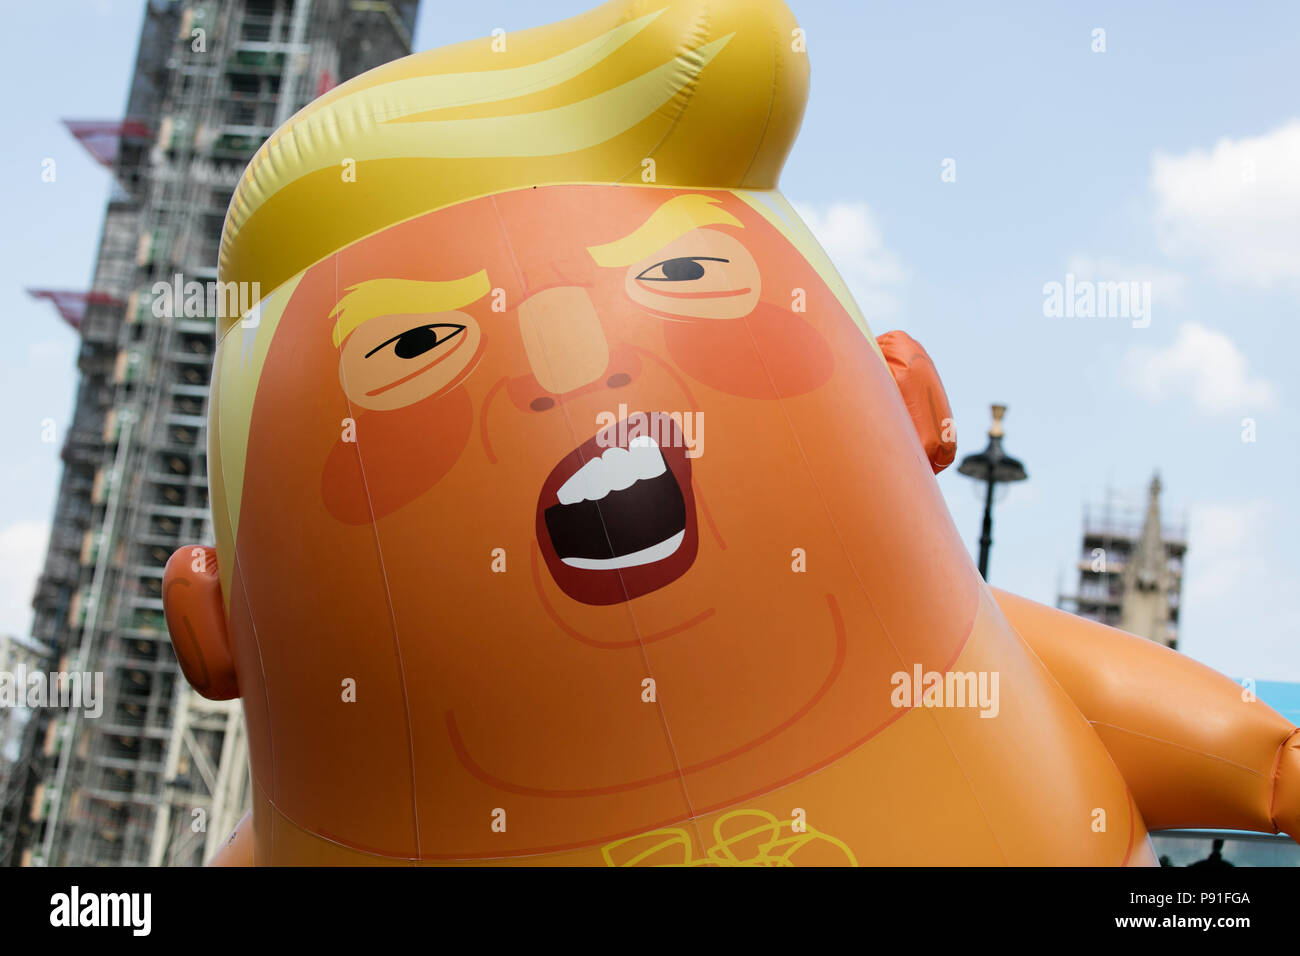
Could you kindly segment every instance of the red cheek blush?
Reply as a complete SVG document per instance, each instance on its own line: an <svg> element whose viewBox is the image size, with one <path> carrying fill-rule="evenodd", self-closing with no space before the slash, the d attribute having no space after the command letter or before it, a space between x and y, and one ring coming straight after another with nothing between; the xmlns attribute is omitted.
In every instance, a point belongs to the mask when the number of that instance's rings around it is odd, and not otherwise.
<svg viewBox="0 0 1300 956"><path fill-rule="evenodd" d="M322 497L328 513L345 524L359 525L390 514L427 492L452 469L466 447L473 420L473 406L463 387L396 411L368 411L357 415L354 430L342 430L326 461L322 481Z"/></svg>
<svg viewBox="0 0 1300 956"><path fill-rule="evenodd" d="M799 314L760 303L748 317L734 320L706 320L667 323L664 331L667 348L675 363L692 378L717 390L742 398L767 399L790 397L806 393L828 382L835 366L831 349L820 333Z"/></svg>

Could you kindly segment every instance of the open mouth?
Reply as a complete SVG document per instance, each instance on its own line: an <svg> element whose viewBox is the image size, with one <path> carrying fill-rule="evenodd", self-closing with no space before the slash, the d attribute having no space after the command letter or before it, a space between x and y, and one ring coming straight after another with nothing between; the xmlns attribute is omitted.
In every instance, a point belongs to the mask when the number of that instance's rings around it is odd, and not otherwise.
<svg viewBox="0 0 1300 956"><path fill-rule="evenodd" d="M543 484L537 508L537 536L545 561L557 585L569 596L584 603L600 605L619 603L653 591L680 577L693 563L697 549L696 520L690 467L681 430L670 416L659 413L652 415L634 415L599 432L560 461Z"/></svg>

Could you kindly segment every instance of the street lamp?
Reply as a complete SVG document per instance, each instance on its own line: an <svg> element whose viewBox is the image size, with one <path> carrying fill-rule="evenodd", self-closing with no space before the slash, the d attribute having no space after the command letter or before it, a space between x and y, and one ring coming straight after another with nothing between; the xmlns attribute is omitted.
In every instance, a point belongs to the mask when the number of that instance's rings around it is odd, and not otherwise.
<svg viewBox="0 0 1300 956"><path fill-rule="evenodd" d="M986 491L979 559L979 572L987 582L988 559L992 538L992 508L995 485L1025 480L1028 476L1021 462L1005 454L1002 449L1003 430L1001 422L1008 406L993 404L992 409L993 423L988 433L989 443L984 451L970 455L963 459L958 469L959 473L986 483Z"/></svg>

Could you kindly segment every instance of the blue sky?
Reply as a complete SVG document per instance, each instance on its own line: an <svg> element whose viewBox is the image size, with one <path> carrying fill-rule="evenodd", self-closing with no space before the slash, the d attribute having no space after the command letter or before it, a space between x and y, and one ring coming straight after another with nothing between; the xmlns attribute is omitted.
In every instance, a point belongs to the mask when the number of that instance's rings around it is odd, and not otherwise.
<svg viewBox="0 0 1300 956"><path fill-rule="evenodd" d="M1162 473L1168 517L1190 521L1182 650L1234 676L1300 681L1300 603L1296 477L1300 460L1295 357L1300 341L1300 113L1293 65L1300 60L1300 6L1281 3L951 3L861 3L850 0L789 0L807 34L813 72L811 101L781 189L802 208L855 291L876 333L902 327L921 341L935 360L954 408L962 456L983 447L990 401L1008 403L1006 448L1025 461L1031 477L997 502L991 582L1051 604L1061 583L1071 587L1083 505L1113 491L1140 503L1153 469ZM85 288L92 270L109 180L60 126L59 118L111 118L122 112L143 6L133 0L12 5L0 41L7 143L0 155L0 291L9 346L0 355L0 477L0 631L26 631L59 470L58 444L41 443L42 419L65 423L72 406L77 339L48 305L27 299L25 287ZM417 50L563 18L592 6L588 0L478 0L471 4L425 0L415 41ZM1128 318L1046 318L1043 287L1069 273L1082 280L1151 282L1150 324L1140 329ZM959 529L974 549L982 507L974 485L953 470L939 478ZM57 181L41 183L41 162L56 159ZM955 160L956 182L941 179L945 159ZM1254 421L1255 441L1243 441L1243 418ZM1093 52L1097 28L1105 31L1105 52Z"/></svg>

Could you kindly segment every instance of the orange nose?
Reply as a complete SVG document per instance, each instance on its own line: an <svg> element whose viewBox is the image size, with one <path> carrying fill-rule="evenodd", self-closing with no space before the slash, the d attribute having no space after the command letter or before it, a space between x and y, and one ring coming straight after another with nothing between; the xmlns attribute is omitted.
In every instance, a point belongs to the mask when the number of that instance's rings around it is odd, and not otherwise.
<svg viewBox="0 0 1300 956"><path fill-rule="evenodd" d="M609 345L596 310L586 289L575 286L561 286L537 292L519 305L518 312L522 340L533 375L542 388L554 394L563 394L590 384L601 376L609 364Z"/></svg>

